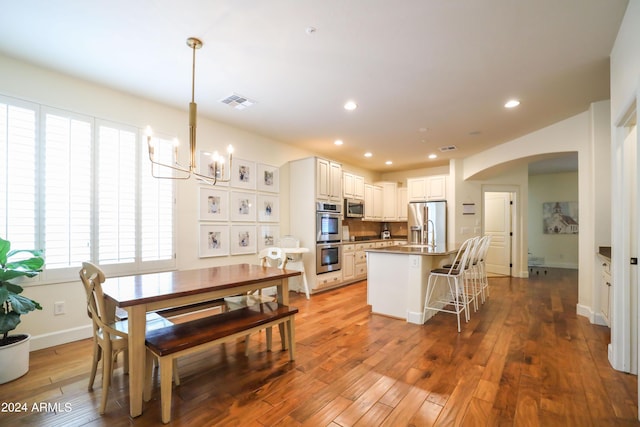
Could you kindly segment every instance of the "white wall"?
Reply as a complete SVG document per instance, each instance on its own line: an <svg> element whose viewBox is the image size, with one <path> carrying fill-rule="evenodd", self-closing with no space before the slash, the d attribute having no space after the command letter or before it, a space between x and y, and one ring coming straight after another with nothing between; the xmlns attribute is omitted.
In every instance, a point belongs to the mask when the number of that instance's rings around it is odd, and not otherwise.
<svg viewBox="0 0 640 427"><path fill-rule="evenodd" d="M156 132L176 136L182 141L188 141L188 116L186 111L173 108L23 63L7 57L0 56L0 94L135 126L142 129L149 123ZM86 314L86 298L79 280L74 282L32 286L26 288L25 295L41 303L43 310L24 316L16 332L27 332L33 335L32 350L89 336L89 321ZM285 165L288 161L313 154L262 136L209 120L201 116L198 121L198 148L211 150L232 143L237 157L278 166ZM256 262L256 255L236 256L212 258L198 258L198 183L194 181L179 181L177 189L177 269L188 269L232 263ZM283 167L280 176L280 231L282 235L288 232L289 217L288 192L288 169ZM67 314L59 316L53 316L53 305L54 301L65 301ZM182 144L180 156L187 156L187 144Z"/></svg>
<svg viewBox="0 0 640 427"><path fill-rule="evenodd" d="M578 152L579 165L578 180L578 195L580 218L580 228L578 252L579 278L578 301L577 312L594 322L596 314L599 310L599 271L594 267L597 263L597 246L605 244L606 239L601 237L607 231L598 231L599 239L596 243L596 230L606 230L607 224L599 224L595 221L605 218L602 207L595 209L595 201L606 201L610 191L600 185L594 187L594 182L600 176L609 174L610 170L607 158L595 159L596 154L601 153L610 145L610 139L604 130L610 128L610 121L608 115L609 101L602 101L590 105L590 110L509 142L464 159L464 182L502 176L508 168L523 167L530 161L536 160L550 153ZM518 242L520 257L518 261L521 266L527 266L526 259L528 243L527 218L527 209L528 191L523 183L513 183L521 187L520 205L522 241ZM525 272L521 270L521 274L526 276Z"/></svg>
<svg viewBox="0 0 640 427"><path fill-rule="evenodd" d="M624 145L630 121L637 124L638 118L637 106L640 101L640 0L630 0L610 56L611 66L611 177L612 209L611 213L612 283L611 342L609 360L614 368L625 371L637 371L637 313L638 301L630 297L639 285L633 281L638 269L629 265L629 257L639 255L640 248L632 246L629 225L630 220L628 213L631 187L626 178L630 154L635 151ZM639 160L637 157L630 163L635 164L636 171ZM636 147L640 144L636 133Z"/></svg>
<svg viewBox="0 0 640 427"><path fill-rule="evenodd" d="M543 229L543 203L554 202L578 202L578 173L574 172L553 174L535 175L529 177L528 210L529 214L528 229L528 251L536 256L544 256L544 266L563 268L578 268L578 234L544 234Z"/></svg>

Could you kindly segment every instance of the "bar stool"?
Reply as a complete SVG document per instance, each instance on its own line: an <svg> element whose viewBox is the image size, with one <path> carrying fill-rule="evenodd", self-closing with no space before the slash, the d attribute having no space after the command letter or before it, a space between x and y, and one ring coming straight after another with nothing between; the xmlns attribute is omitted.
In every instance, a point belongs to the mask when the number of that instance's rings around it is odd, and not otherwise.
<svg viewBox="0 0 640 427"><path fill-rule="evenodd" d="M469 254L473 248L476 238L469 238L462 244L449 268L441 268L433 269L430 273L427 286L422 322L426 322L427 310L456 314L459 333L461 331L460 322L460 314L465 312L465 321L468 322L469 318L468 308L469 306L468 295L465 291L465 273L468 267ZM445 285L444 292L435 293L439 280L437 279L444 279Z"/></svg>

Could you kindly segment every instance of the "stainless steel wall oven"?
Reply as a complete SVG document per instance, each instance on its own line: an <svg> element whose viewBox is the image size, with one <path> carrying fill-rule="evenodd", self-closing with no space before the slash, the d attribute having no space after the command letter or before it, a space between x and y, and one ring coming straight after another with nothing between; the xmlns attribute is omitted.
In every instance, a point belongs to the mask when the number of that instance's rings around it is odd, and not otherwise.
<svg viewBox="0 0 640 427"><path fill-rule="evenodd" d="M337 271L341 269L342 249L341 243L326 243L322 244L317 244L316 251L316 274L327 273L333 271Z"/></svg>

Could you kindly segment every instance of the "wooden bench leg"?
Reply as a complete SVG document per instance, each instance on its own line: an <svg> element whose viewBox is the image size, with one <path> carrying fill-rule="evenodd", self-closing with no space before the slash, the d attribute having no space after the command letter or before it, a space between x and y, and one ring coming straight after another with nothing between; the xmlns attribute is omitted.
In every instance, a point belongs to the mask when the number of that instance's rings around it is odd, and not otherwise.
<svg viewBox="0 0 640 427"><path fill-rule="evenodd" d="M160 360L160 374L161 396L161 405L162 421L165 425L171 421L172 391L172 379L173 357L162 357Z"/></svg>
<svg viewBox="0 0 640 427"><path fill-rule="evenodd" d="M290 316L286 322L288 339L289 355L291 361L295 361L295 331L294 316Z"/></svg>
<svg viewBox="0 0 640 427"><path fill-rule="evenodd" d="M144 402L148 402L151 398L152 386L152 379L154 360L157 360L154 355L151 351L147 350L146 354L145 369L145 382L143 392L143 398Z"/></svg>
<svg viewBox="0 0 640 427"><path fill-rule="evenodd" d="M267 327L266 330L267 349L267 351L271 351L272 349L272 327Z"/></svg>

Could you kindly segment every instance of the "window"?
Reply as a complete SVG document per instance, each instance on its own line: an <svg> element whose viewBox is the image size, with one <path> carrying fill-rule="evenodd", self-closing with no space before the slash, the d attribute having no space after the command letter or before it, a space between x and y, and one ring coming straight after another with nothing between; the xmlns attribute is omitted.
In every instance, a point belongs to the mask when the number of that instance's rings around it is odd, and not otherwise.
<svg viewBox="0 0 640 427"><path fill-rule="evenodd" d="M0 97L0 236L10 240L15 249L41 248L45 250L45 271L39 276L43 282L75 280L81 263L87 260L97 263L110 275L174 268L174 181L153 178L140 131L136 128L7 98ZM169 140L157 139L156 144L166 147L172 144Z"/></svg>

